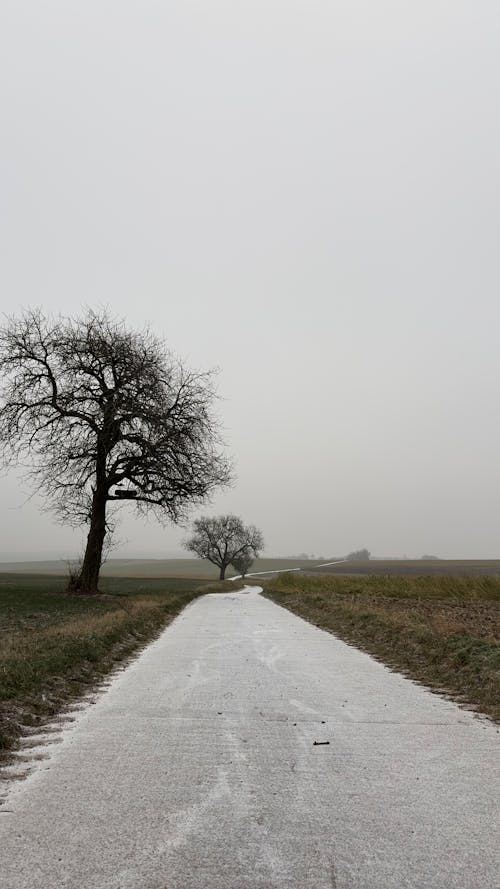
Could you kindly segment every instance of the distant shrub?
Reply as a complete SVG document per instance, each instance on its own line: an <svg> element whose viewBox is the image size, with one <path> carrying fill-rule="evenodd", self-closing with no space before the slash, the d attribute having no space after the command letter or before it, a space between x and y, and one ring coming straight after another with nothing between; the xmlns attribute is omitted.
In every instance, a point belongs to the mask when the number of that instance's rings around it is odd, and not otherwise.
<svg viewBox="0 0 500 889"><path fill-rule="evenodd" d="M371 555L370 551L366 549L362 549L355 551L351 552L346 556L346 560L351 561L366 561L370 559Z"/></svg>

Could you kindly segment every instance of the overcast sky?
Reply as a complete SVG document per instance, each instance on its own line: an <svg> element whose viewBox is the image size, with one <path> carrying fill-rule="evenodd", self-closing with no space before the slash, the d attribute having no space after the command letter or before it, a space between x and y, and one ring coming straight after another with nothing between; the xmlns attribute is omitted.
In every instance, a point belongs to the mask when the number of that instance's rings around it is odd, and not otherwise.
<svg viewBox="0 0 500 889"><path fill-rule="evenodd" d="M269 554L311 552L327 556L366 546L376 555L500 556L499 156L500 10L497 0L167 0L2 0L0 29L1 153L1 300L5 313L36 305L51 313L78 314L83 306L105 305L136 328L148 321L192 367L220 366L219 386L225 440L237 466L237 485L214 499L205 513L234 512L263 528ZM23 494L13 474L0 478L3 558L43 553L63 557L79 549L81 537L57 526ZM184 532L133 520L130 505L123 510L116 556L174 553Z"/></svg>

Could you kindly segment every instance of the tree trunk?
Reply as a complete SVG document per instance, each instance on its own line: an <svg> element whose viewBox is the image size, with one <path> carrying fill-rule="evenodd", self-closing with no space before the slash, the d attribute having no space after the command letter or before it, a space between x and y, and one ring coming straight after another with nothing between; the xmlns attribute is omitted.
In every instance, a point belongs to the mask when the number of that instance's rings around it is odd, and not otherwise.
<svg viewBox="0 0 500 889"><path fill-rule="evenodd" d="M103 545L106 533L106 494L96 491L93 496L90 525L84 558L79 575L70 585L70 591L76 594L83 595L97 594L99 577L102 560Z"/></svg>
<svg viewBox="0 0 500 889"><path fill-rule="evenodd" d="M224 580L225 578L225 574L227 566L227 565L224 564L220 566L220 571L219 580Z"/></svg>

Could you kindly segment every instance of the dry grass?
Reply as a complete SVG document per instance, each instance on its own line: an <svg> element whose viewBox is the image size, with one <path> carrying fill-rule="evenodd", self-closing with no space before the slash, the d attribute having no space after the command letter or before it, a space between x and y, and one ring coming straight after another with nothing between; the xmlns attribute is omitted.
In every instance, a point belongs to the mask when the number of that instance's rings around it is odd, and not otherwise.
<svg viewBox="0 0 500 889"><path fill-rule="evenodd" d="M310 621L367 651L385 663L415 679L493 717L500 721L500 577L338 577L324 574L315 576L287 574L265 584L265 593L275 601Z"/></svg>
<svg viewBox="0 0 500 889"><path fill-rule="evenodd" d="M219 590L219 586L181 579L148 581L129 579L117 582L121 595L105 593L96 597L70 597L63 592L64 582L61 578L11 575L0 575L0 759L6 761L25 733L53 718L98 683L121 662L153 639L183 607L200 594ZM224 585L225 591L239 587L238 583Z"/></svg>

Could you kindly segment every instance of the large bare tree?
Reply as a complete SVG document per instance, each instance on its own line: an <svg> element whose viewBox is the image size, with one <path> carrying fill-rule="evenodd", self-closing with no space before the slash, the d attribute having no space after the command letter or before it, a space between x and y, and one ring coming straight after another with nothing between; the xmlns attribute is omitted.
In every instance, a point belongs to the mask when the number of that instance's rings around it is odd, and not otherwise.
<svg viewBox="0 0 500 889"><path fill-rule="evenodd" d="M90 524L81 570L73 582L74 591L86 594L97 592L104 543L108 527L107 505L130 500L139 511L153 511L160 521L185 519L188 507L201 502L216 487L230 480L230 468L222 453L212 406L215 395L212 372L191 372L167 350L163 342L147 331L133 332L104 312L87 311L82 318L49 319L38 309L10 319L0 333L0 369L3 379L0 412L0 443L5 464L25 464L36 487L62 522L75 525Z"/></svg>
<svg viewBox="0 0 500 889"><path fill-rule="evenodd" d="M219 576L221 580L225 579L225 572L229 565L244 559L248 566L264 547L264 541L261 531L252 525L246 527L240 518L234 515L222 515L215 517L201 517L193 522L193 535L185 541L185 547L199 557L207 559L221 569Z"/></svg>

